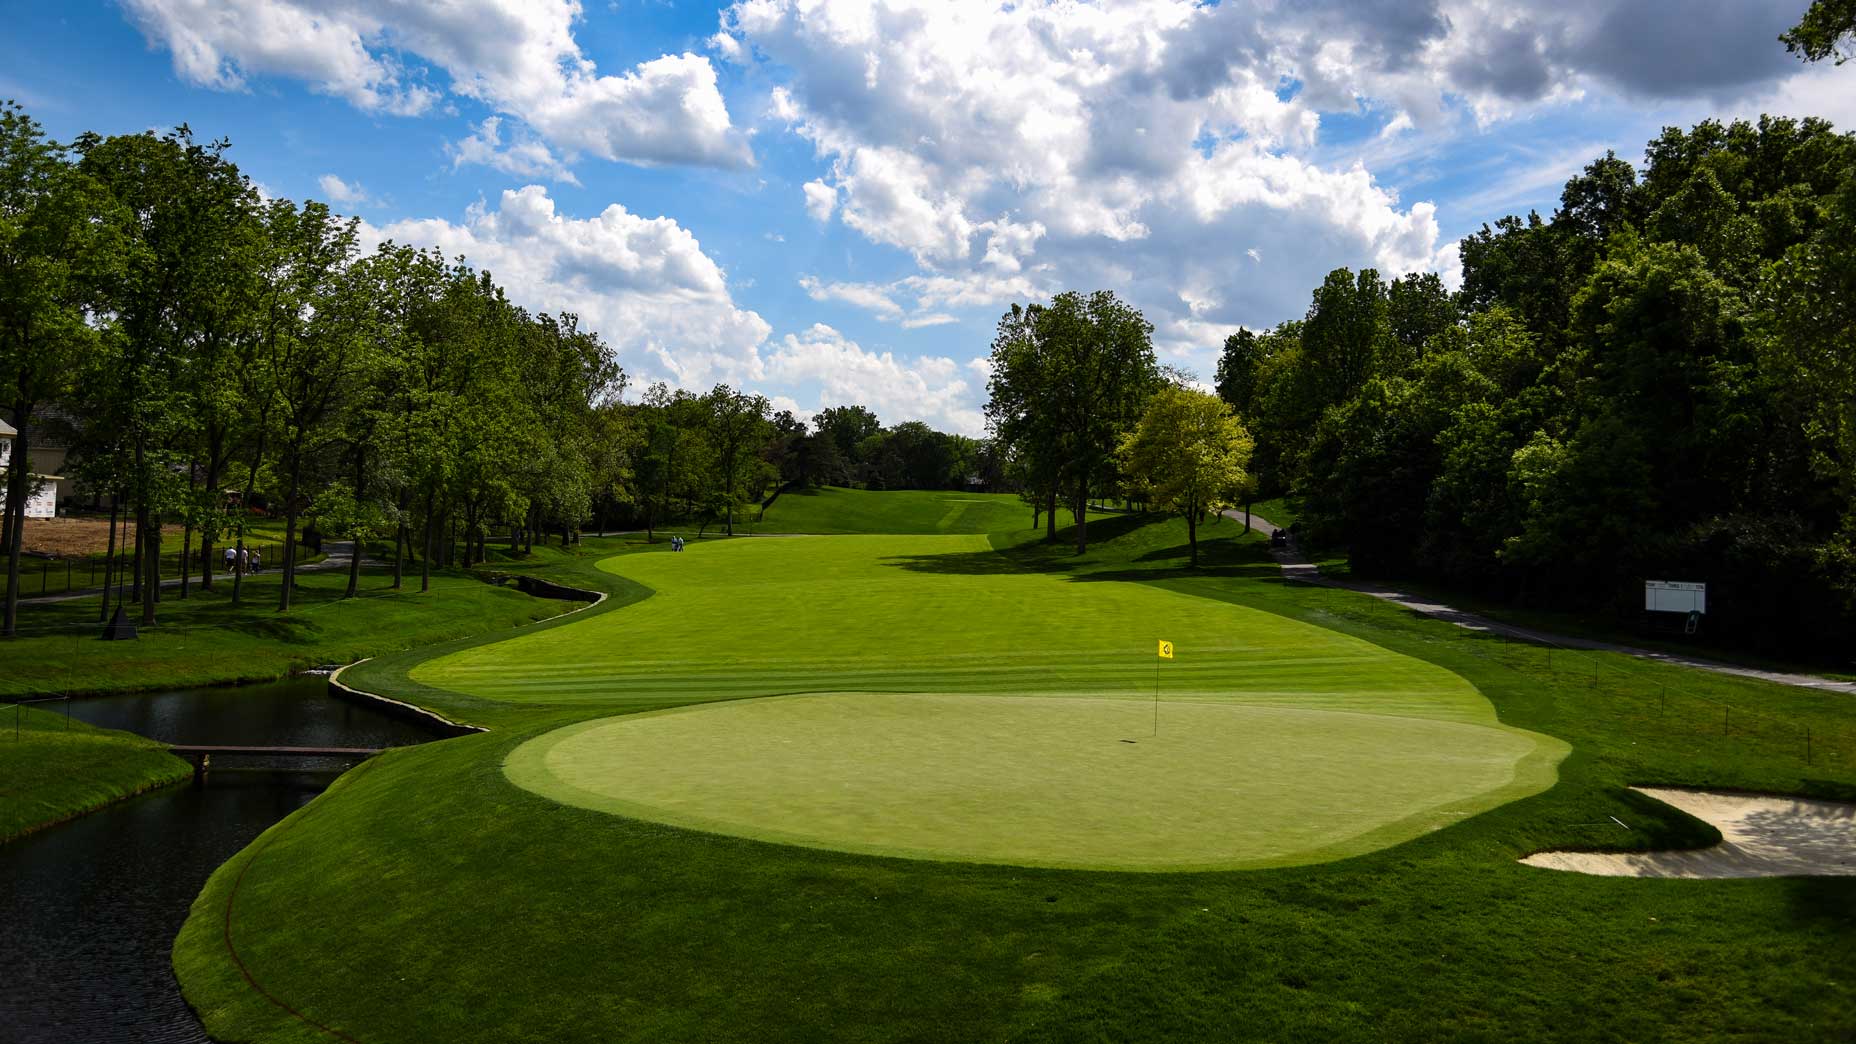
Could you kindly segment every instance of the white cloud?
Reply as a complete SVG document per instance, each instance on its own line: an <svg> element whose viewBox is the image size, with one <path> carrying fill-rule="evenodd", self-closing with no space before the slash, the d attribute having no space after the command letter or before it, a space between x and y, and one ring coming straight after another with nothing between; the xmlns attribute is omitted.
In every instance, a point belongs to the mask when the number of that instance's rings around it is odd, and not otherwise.
<svg viewBox="0 0 1856 1044"><path fill-rule="evenodd" d="M723 271L704 252L694 236L669 217L644 218L615 203L588 219L561 215L542 185L504 191L494 209L477 203L456 223L440 218L404 220L365 229L368 238L438 248L448 256L461 255L505 287L514 301L535 310L577 312L587 327L598 331L634 378L667 379L683 387L704 387L721 380L745 384L764 377L758 349L772 331L758 314L735 305Z"/></svg>
<svg viewBox="0 0 1856 1044"><path fill-rule="evenodd" d="M838 199L837 189L821 180L807 181L803 186L807 213L814 220L822 224L829 221L837 205Z"/></svg>
<svg viewBox="0 0 1856 1044"><path fill-rule="evenodd" d="M1205 368L1209 352L1235 325L1267 326L1297 313L1329 268L1375 266L1390 277L1426 267L1458 279L1456 243L1444 242L1435 200L1402 197L1377 164L1471 146L1483 126L1594 96L1695 97L1778 80L1769 46L1748 42L1773 17L1769 0L1415 0L1411 3L1135 0L1099 5L1057 0L740 0L724 11L714 47L728 61L765 67L774 81L766 112L813 145L823 171L806 187L808 210L821 222L835 213L867 240L909 252L918 274L870 286L912 320L1042 295L1061 287L1117 289L1148 314L1162 346ZM1372 116L1380 130L1333 147L1321 144L1322 113ZM1670 25L1632 61L1610 28L1647 19ZM1822 100L1829 80L1816 80L1792 93Z"/></svg>
<svg viewBox="0 0 1856 1044"><path fill-rule="evenodd" d="M1364 167L1322 165L1300 154L1316 147L1321 117L1309 100L1277 88L1316 59L1306 40L1285 30L1271 40L1255 5L1200 6L1187 0L1140 0L1101 6L1035 1L1006 6L961 0L890 0L873 4L742 0L723 15L733 61L764 61L783 71L768 112L811 142L828 171L805 186L808 211L821 222L835 213L866 240L899 248L914 257L918 273L881 284L831 284L833 299L858 304L880 318L913 322L1042 297L1064 287L1117 289L1174 336L1202 336L1213 346L1236 324L1268 325L1333 267L1377 265L1395 274L1431 262L1439 229L1430 203L1404 203ZM1364 60L1335 51L1333 61Z"/></svg>
<svg viewBox="0 0 1856 1044"><path fill-rule="evenodd" d="M576 0L458 0L440 5L413 0L123 0L148 41L171 51L176 72L190 83L218 89L241 90L253 76L278 76L307 81L313 89L345 99L365 111L409 115L429 111L445 92L426 83L418 60L446 74L451 92L521 119L569 158L582 155L642 164L684 163L736 167L753 163L745 139L732 125L708 58L693 54L665 55L617 75L601 74L572 35L582 9Z"/></svg>
<svg viewBox="0 0 1856 1044"><path fill-rule="evenodd" d="M959 322L958 317L944 313L928 313L909 317L901 321L901 326L907 329L912 329L951 324Z"/></svg>
<svg viewBox="0 0 1856 1044"><path fill-rule="evenodd" d="M897 359L891 352L869 352L828 325L816 324L799 335L786 335L765 362L769 378L794 383L816 384L820 388L819 408L851 402L865 404L887 424L919 419L938 429L977 437L984 433L984 418L978 404L983 392L961 375L961 365L946 357L925 356L912 360Z"/></svg>
<svg viewBox="0 0 1856 1044"><path fill-rule="evenodd" d="M353 207L370 201L369 195L359 183L350 184L333 173L322 175L317 181L328 202L338 207Z"/></svg>
<svg viewBox="0 0 1856 1044"><path fill-rule="evenodd" d="M812 300L823 302L836 300L866 310L881 318L894 319L901 316L902 309L891 296L887 289L869 284L841 283L823 283L810 275L799 279L800 286L805 289Z"/></svg>
<svg viewBox="0 0 1856 1044"><path fill-rule="evenodd" d="M541 178L578 185L578 179L541 141L530 138L504 144L501 135L502 117L489 116L475 127L472 134L449 147L454 168L468 164L483 165L520 178Z"/></svg>

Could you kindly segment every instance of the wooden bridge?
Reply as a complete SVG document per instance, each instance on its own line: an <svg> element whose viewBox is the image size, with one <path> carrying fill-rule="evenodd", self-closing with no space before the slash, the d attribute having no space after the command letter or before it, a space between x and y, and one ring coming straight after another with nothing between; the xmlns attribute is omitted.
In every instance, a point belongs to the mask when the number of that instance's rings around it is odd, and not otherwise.
<svg viewBox="0 0 1856 1044"><path fill-rule="evenodd" d="M231 745L167 744L169 752L192 761L194 768L195 783L203 782L214 756L235 756L363 759L378 753L385 748L369 747L314 747Z"/></svg>

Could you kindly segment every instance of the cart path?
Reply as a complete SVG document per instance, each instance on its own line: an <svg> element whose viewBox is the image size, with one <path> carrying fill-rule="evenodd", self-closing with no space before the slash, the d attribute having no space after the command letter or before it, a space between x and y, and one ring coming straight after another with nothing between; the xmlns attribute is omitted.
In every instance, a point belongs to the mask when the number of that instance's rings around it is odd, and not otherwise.
<svg viewBox="0 0 1856 1044"><path fill-rule="evenodd" d="M1839 681L1814 675L1759 669L1702 658L1639 648L1621 644L1551 633L1508 624L1378 583L1336 580L1322 577L1316 565L1304 558L1292 542L1288 547L1270 549L1279 563L1285 579L1362 593L1396 604L1400 607L1470 629L1560 648L1618 653L1657 662L1799 687L1856 695L1856 682ZM1269 536L1281 528L1254 514L1248 516L1249 525ZM1226 510L1224 516L1243 522L1247 520L1243 510Z"/></svg>

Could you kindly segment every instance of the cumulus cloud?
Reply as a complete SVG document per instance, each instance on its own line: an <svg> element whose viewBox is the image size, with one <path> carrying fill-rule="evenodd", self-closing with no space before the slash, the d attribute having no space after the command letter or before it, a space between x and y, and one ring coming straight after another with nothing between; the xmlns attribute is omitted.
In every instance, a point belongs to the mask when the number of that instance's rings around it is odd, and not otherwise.
<svg viewBox="0 0 1856 1044"><path fill-rule="evenodd" d="M350 184L333 173L322 175L317 181L328 202L338 207L351 207L371 201L369 195L359 183Z"/></svg>
<svg viewBox="0 0 1856 1044"><path fill-rule="evenodd" d="M489 271L517 303L536 310L577 312L588 327L597 330L635 378L669 380L681 386L704 387L717 381L750 382L764 377L759 349L772 330L758 314L735 305L722 269L705 254L695 236L668 217L645 218L614 202L592 218L561 215L544 187L531 185L502 193L495 207L481 202L472 206L458 223L441 218L403 220L365 229L369 238L438 248L448 256L461 255L481 270Z"/></svg>
<svg viewBox="0 0 1856 1044"><path fill-rule="evenodd" d="M443 72L452 92L521 119L562 153L644 164L686 163L732 167L753 162L744 137L733 128L708 58L690 53L663 56L616 75L601 73L575 42L572 29L582 10L576 0L462 0L439 5L410 0L124 0L126 8L150 43L170 50L177 73L188 82L218 89L242 89L253 76L279 76L306 81L317 91L343 98L365 111L412 115L431 110L446 92L426 82L427 68Z"/></svg>
<svg viewBox="0 0 1856 1044"><path fill-rule="evenodd" d="M455 167L471 164L486 166L520 178L541 178L578 185L578 179L541 141L528 138L504 144L501 131L503 118L492 116L486 118L474 128L473 133L448 148Z"/></svg>
<svg viewBox="0 0 1856 1044"><path fill-rule="evenodd" d="M980 393L962 371L966 368L947 357L925 356L911 360L899 359L891 352L871 352L828 325L816 324L799 335L785 335L766 360L766 375L775 380L819 387L819 409L852 401L868 406L887 424L919 419L938 429L977 437L984 433L984 417L977 404Z"/></svg>

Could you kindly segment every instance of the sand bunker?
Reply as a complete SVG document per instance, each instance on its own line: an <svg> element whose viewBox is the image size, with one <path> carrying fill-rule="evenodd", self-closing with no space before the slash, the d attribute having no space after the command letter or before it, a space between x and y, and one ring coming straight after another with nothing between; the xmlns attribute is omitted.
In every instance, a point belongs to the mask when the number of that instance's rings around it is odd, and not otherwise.
<svg viewBox="0 0 1856 1044"><path fill-rule="evenodd" d="M1771 795L1651 788L1632 788L1714 825L1724 837L1722 843L1705 849L1661 852L1607 853L1554 851L1537 853L1521 860L1530 865L1604 876L1695 878L1738 878L1784 876L1856 876L1856 804Z"/></svg>

